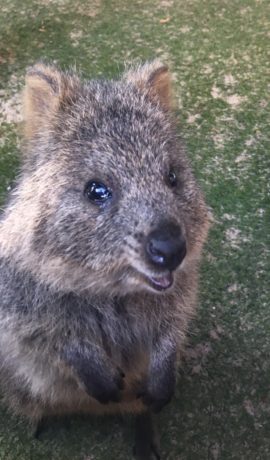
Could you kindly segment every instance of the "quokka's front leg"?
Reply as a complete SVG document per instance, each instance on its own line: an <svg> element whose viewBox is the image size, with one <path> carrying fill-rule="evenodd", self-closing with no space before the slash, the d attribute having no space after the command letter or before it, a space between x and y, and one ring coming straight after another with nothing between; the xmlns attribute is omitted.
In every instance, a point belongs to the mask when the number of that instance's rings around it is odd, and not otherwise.
<svg viewBox="0 0 270 460"><path fill-rule="evenodd" d="M148 409L156 413L160 411L164 406L170 402L174 394L176 381L176 347L174 342L169 337L163 336L154 344L149 366L148 374L143 382L137 397L141 397L143 402Z"/></svg>
<svg viewBox="0 0 270 460"><path fill-rule="evenodd" d="M65 347L62 353L62 358L68 366L70 366L77 375L82 383L84 388L88 395L96 399L102 404L106 404L110 402L119 402L121 399L121 392L124 387L124 378L125 376L122 370L112 364L109 360L103 349L91 344L81 344L70 344Z"/></svg>

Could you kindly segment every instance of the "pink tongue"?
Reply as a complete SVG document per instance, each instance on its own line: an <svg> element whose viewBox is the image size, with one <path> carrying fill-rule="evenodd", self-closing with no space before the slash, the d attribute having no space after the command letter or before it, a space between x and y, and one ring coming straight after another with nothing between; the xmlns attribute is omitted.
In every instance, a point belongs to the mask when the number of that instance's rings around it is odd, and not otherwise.
<svg viewBox="0 0 270 460"><path fill-rule="evenodd" d="M167 288L171 286L173 279L171 274L169 274L166 276L155 278L151 278L153 283L158 286L162 288Z"/></svg>

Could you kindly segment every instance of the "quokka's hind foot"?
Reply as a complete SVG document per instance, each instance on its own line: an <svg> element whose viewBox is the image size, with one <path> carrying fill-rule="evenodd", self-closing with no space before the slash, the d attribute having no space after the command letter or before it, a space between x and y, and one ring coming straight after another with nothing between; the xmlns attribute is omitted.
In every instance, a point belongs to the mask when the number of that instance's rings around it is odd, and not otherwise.
<svg viewBox="0 0 270 460"><path fill-rule="evenodd" d="M48 420L46 417L42 417L42 418L32 424L32 435L34 439L39 440L40 440L41 435L45 432L48 427Z"/></svg>
<svg viewBox="0 0 270 460"><path fill-rule="evenodd" d="M161 460L160 454L160 450L159 441L157 430L153 422L152 416L150 412L148 412L137 416L135 424L135 446L134 444L133 454L136 460Z"/></svg>

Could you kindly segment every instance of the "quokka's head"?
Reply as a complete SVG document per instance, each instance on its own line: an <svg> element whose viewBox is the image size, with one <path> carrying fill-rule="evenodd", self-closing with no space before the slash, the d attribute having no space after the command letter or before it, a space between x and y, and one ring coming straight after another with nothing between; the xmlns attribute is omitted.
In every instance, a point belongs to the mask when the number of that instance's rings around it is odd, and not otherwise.
<svg viewBox="0 0 270 460"><path fill-rule="evenodd" d="M83 81L74 73L60 71L56 67L39 64L30 69L26 77L25 110L26 152L22 181L32 185L32 197L29 201L25 200L25 219L35 217L31 241L31 251L35 253L48 279L55 279L67 289L91 289L96 292L105 291L117 294L142 290L161 292L173 287L175 274L190 260L198 257L207 229L207 213L203 198L190 169L182 144L177 135L172 115L171 84L168 68L157 60L127 71L118 81Z"/></svg>

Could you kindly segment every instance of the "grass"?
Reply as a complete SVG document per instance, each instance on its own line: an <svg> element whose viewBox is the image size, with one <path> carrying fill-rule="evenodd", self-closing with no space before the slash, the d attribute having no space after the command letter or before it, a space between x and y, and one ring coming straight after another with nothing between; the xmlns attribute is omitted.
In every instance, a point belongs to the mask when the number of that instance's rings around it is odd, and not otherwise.
<svg viewBox="0 0 270 460"><path fill-rule="evenodd" d="M163 459L175 460L268 460L270 456L270 340L269 276L270 270L270 153L269 130L270 123L269 72L270 5L268 0L135 0L131 2L120 0L23 0L0 0L0 197L2 201L17 171L19 160L19 92L22 87L25 68L40 58L54 60L63 66L76 65L87 76L114 76L122 70L124 62L159 56L173 68L180 123L193 166L216 218L206 250L202 268L201 291L198 317L193 326L186 360L182 367L176 397L173 402L161 415ZM1 407L0 412L0 460L109 460L130 458L130 448L132 437L132 420L127 424L118 418L102 419L72 417L69 428L60 420L53 421L40 442L33 440L24 420L14 418Z"/></svg>

